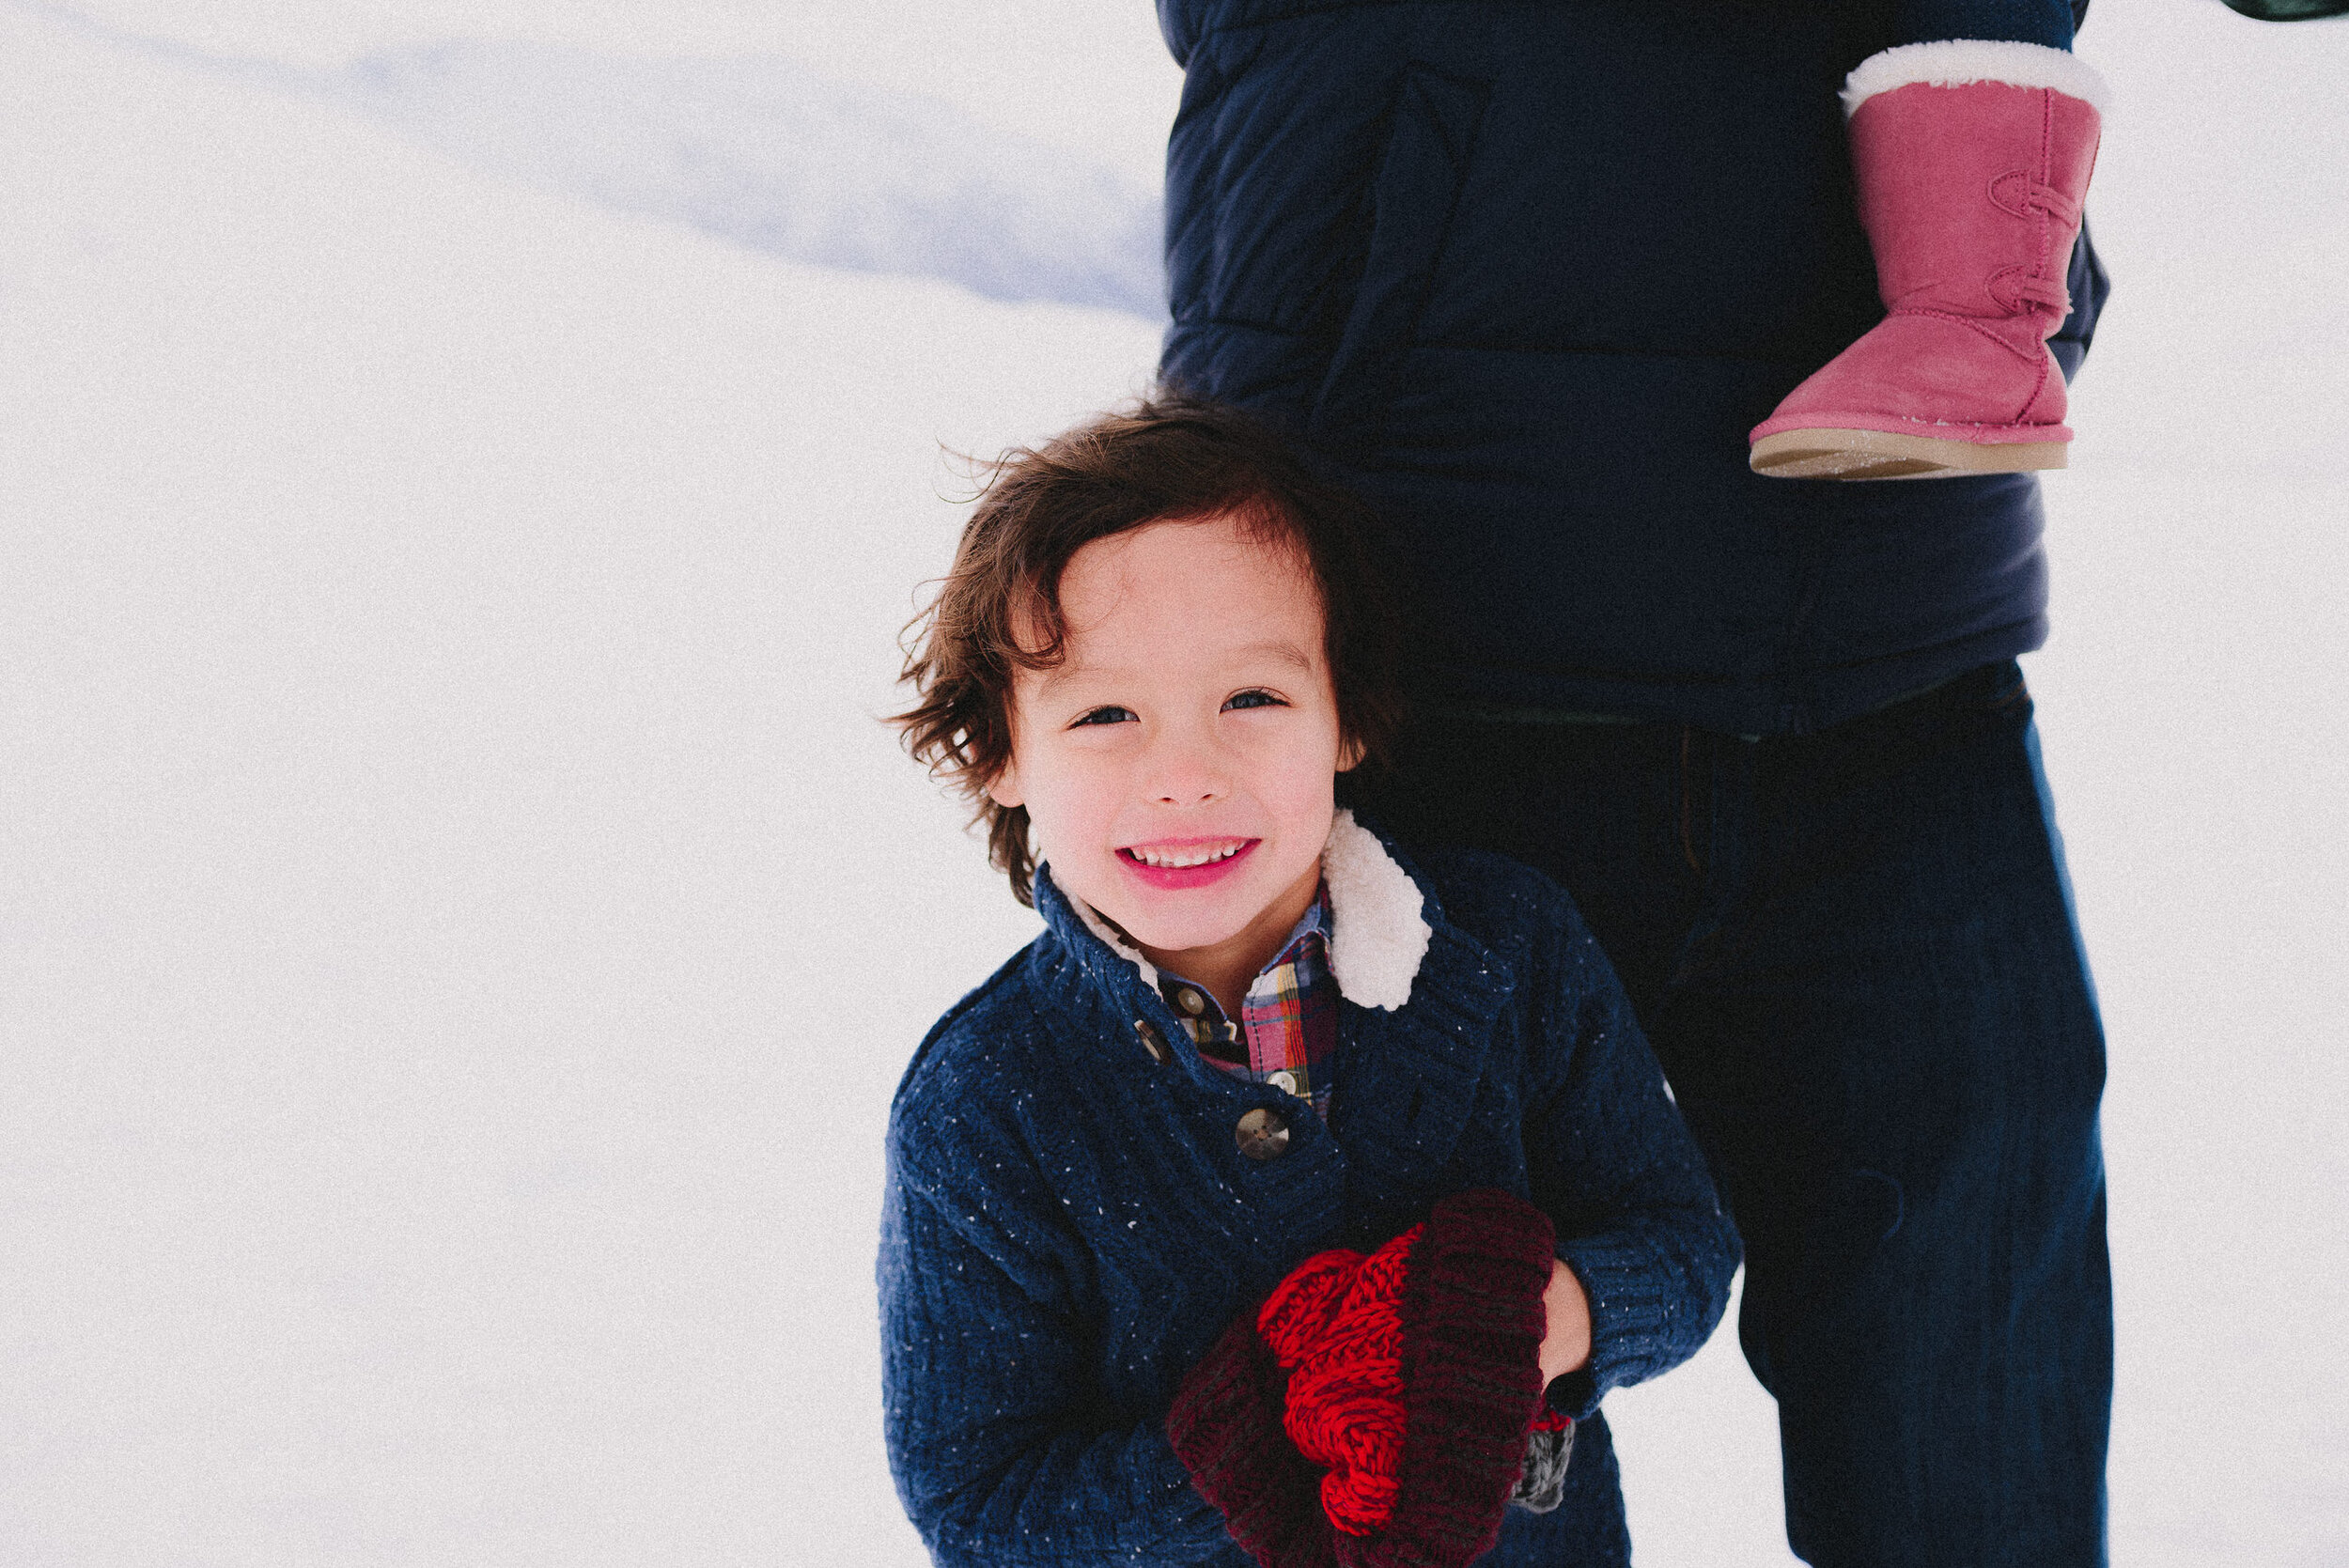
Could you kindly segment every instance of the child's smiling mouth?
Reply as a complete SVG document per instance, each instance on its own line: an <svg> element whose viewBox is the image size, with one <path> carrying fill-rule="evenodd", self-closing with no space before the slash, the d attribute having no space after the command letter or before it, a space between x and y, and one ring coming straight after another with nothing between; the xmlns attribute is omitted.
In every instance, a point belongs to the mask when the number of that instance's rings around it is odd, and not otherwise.
<svg viewBox="0 0 2349 1568"><path fill-rule="evenodd" d="M1180 889L1203 886L1219 880L1238 865L1262 839L1222 837L1160 841L1120 847L1116 853L1123 865L1147 884L1160 889Z"/></svg>

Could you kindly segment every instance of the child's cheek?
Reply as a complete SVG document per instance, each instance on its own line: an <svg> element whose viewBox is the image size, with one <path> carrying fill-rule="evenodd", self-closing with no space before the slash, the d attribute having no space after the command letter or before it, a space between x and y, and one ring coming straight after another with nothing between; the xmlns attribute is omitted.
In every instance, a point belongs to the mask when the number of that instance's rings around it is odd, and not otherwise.
<svg viewBox="0 0 2349 1568"><path fill-rule="evenodd" d="M1120 747L1098 745L1066 745L1051 761L1048 790L1050 811L1066 833L1088 846L1104 838L1130 790L1131 765ZM1073 853L1080 845L1072 842L1066 847Z"/></svg>
<svg viewBox="0 0 2349 1568"><path fill-rule="evenodd" d="M1281 810L1308 810L1333 794L1337 748L1334 726L1308 728L1300 725L1278 738L1267 759L1263 775Z"/></svg>

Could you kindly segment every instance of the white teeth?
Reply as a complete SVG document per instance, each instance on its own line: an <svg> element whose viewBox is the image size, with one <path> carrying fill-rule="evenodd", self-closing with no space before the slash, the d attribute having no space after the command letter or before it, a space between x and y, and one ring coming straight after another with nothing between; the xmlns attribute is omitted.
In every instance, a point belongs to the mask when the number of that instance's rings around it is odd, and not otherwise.
<svg viewBox="0 0 2349 1568"><path fill-rule="evenodd" d="M1148 848L1138 846L1130 847L1128 852L1142 862L1157 868L1189 868L1211 863L1231 857L1243 847L1246 841L1236 841L1218 846L1195 846L1179 850Z"/></svg>

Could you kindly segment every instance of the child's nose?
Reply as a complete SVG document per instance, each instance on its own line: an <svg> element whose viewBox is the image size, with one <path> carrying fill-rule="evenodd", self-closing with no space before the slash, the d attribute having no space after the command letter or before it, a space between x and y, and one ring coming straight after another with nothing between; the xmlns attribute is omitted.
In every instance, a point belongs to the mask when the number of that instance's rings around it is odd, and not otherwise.
<svg viewBox="0 0 2349 1568"><path fill-rule="evenodd" d="M1221 799L1228 792L1227 785L1220 775L1204 768L1189 767L1162 770L1155 784L1154 795L1162 803L1183 806L1210 803Z"/></svg>
<svg viewBox="0 0 2349 1568"><path fill-rule="evenodd" d="M1181 806L1207 804L1221 799L1229 792L1229 778L1214 747L1203 737L1167 736L1154 751L1149 793L1161 803Z"/></svg>

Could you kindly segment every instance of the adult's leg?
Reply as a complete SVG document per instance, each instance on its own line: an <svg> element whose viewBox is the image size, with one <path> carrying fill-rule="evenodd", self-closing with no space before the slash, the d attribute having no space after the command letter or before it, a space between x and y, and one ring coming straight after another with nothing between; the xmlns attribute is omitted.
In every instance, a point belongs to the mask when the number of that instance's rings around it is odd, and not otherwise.
<svg viewBox="0 0 2349 1568"><path fill-rule="evenodd" d="M2028 693L2009 664L1816 737L1758 743L1708 737L1711 831L1703 851L1718 897L1649 1025L1685 1110L1712 1156L1747 1245L1747 1281L1739 1331L1750 1363L1780 1403L1790 1544L1811 1563L1828 1565L2100 1564L2112 1342L2097 1110L2104 1076L2103 1041L2037 765Z"/></svg>
<svg viewBox="0 0 2349 1568"><path fill-rule="evenodd" d="M2019 675L2004 665L1817 737L1753 743L1670 726L1487 722L1441 713L1423 722L1397 774L1370 802L1406 840L1473 843L1537 864L1569 888L1622 976L1747 1242L1748 1274L1740 1333L1751 1365L1781 1403L1790 1541L1815 1564L2093 1563L2102 1560L2104 1454L2110 1386L2110 1317L2096 1119L2103 1042L2071 913Z"/></svg>

